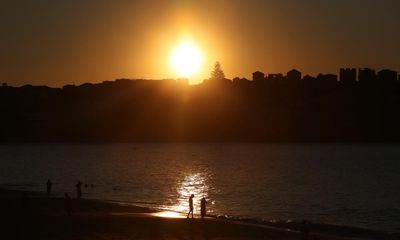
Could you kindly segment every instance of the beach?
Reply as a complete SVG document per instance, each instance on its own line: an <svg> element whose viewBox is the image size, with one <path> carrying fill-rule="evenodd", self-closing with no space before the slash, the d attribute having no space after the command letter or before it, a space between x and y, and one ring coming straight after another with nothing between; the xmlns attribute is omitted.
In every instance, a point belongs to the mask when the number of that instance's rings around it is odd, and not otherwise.
<svg viewBox="0 0 400 240"><path fill-rule="evenodd" d="M188 219L182 214L169 214L146 208L111 203L97 200L75 199L72 196L69 205L71 211L69 216L66 210L66 199L58 197L50 198L40 193L6 190L0 190L2 225L2 239L126 239L301 239L301 232L288 226L281 225L271 226L241 221L235 221L226 219L210 218L201 219L197 216L193 219ZM350 239L350 237L309 232L309 239ZM370 238L387 239L391 236L376 236Z"/></svg>
<svg viewBox="0 0 400 240"><path fill-rule="evenodd" d="M71 199L71 215L68 215L65 209L65 198L48 198L42 194L4 190L0 191L3 220L6 219L2 225L4 230L2 239L267 239L280 239L284 238L297 239L297 233L285 231L273 231L263 228L243 224L231 223L227 221L215 219L189 219L177 217L157 217L157 212L149 209L132 206L126 206L94 200L76 199Z"/></svg>

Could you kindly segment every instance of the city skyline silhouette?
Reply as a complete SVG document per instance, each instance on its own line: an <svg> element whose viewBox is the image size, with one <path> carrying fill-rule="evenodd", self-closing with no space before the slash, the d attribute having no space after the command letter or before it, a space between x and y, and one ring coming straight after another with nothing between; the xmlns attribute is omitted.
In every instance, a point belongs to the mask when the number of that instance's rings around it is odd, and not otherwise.
<svg viewBox="0 0 400 240"><path fill-rule="evenodd" d="M189 85L187 79L149 80L120 79L113 81L105 81L96 84L86 83L78 86L69 85L59 88L26 85L21 87L11 87L4 83L0 89L0 105L4 116L0 121L3 134L0 140L4 142L45 142L49 141L84 142L205 142L212 141L233 142L238 141L263 142L396 142L400 140L400 133L397 126L400 116L394 109L400 104L400 82L396 71L385 69L377 71L370 68L341 68L338 75L322 73L315 77L305 75L294 69L285 73L265 74L259 71L254 72L252 80L241 78L227 79L220 64L217 62L210 78L197 85Z"/></svg>

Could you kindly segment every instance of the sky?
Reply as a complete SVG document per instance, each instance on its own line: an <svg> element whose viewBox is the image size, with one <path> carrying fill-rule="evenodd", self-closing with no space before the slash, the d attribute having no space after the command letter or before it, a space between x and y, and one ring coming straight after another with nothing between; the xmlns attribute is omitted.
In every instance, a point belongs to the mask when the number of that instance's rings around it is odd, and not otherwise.
<svg viewBox="0 0 400 240"><path fill-rule="evenodd" d="M123 78L165 79L181 77L171 68L169 59L172 51L183 39L191 39L203 52L203 64L199 73L190 78L191 83L198 83L209 77L215 61L220 61L227 78L242 77L251 78L251 73L258 70L268 73L286 72L294 67L306 74L315 75L320 72L337 74L340 67L371 67L379 70L385 68L400 70L400 1L396 0L241 0L204 0L200 1L188 0L149 0L143 1L121 0L0 0L0 82L6 82L10 85L17 86L28 84L58 87L68 84L78 84Z"/></svg>

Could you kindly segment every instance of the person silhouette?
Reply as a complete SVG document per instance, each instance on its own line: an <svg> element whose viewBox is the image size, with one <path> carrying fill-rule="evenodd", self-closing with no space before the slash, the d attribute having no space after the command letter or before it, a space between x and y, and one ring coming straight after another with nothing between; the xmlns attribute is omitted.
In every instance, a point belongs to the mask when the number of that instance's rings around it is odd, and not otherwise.
<svg viewBox="0 0 400 240"><path fill-rule="evenodd" d="M82 196L82 182L80 181L78 181L77 185L76 183L77 198L81 198Z"/></svg>
<svg viewBox="0 0 400 240"><path fill-rule="evenodd" d="M69 193L65 193L65 209L67 213L68 216L70 216L72 211L71 203L71 199L68 194Z"/></svg>
<svg viewBox="0 0 400 240"><path fill-rule="evenodd" d="M200 207L201 205L201 218L203 219L206 215L206 204L207 202L205 198L203 197L201 200Z"/></svg>
<svg viewBox="0 0 400 240"><path fill-rule="evenodd" d="M47 180L46 185L47 197L50 197L52 189L52 183L49 178L48 181Z"/></svg>
<svg viewBox="0 0 400 240"><path fill-rule="evenodd" d="M194 218L193 213L194 212L193 203L194 194L190 194L192 195L189 197L189 211L187 215L187 217L188 219L191 213L192 219Z"/></svg>

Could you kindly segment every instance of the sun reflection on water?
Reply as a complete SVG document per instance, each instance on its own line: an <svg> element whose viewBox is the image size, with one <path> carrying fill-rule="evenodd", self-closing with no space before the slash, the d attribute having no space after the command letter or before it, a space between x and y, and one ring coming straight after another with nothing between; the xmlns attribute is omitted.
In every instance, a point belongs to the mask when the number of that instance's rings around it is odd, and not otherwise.
<svg viewBox="0 0 400 240"><path fill-rule="evenodd" d="M200 211L200 199L204 197L207 199L208 195L209 188L206 182L207 180L207 175L203 173L195 173L197 174L186 175L183 179L179 184L177 189L178 195L178 201L172 207L173 210L179 212L185 212L185 213L189 211L189 207L188 200L191 194L195 195L193 203L194 205L194 211L197 215Z"/></svg>
<svg viewBox="0 0 400 240"><path fill-rule="evenodd" d="M184 214L176 212L168 211L160 211L162 212L151 213L152 216L160 217L165 218L185 218L186 216Z"/></svg>

